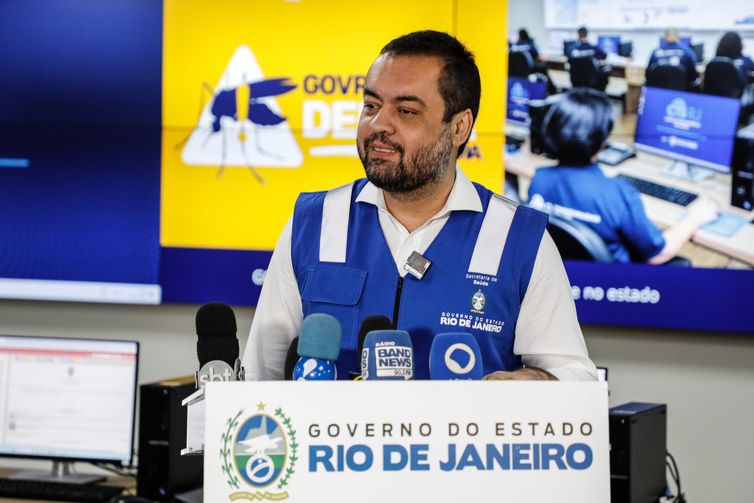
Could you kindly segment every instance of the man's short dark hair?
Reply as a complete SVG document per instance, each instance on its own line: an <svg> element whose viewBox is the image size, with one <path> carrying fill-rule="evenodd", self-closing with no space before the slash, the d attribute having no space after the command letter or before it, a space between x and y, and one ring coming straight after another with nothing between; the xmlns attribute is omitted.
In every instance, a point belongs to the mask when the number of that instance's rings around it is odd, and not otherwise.
<svg viewBox="0 0 754 503"><path fill-rule="evenodd" d="M472 114L472 127L475 122L478 114L481 92L481 84L479 72L472 53L459 41L447 33L429 30L412 33L396 38L383 47L380 54L423 56L436 56L444 61L444 66L438 82L439 90L444 102L445 108L443 120L447 124L455 114L469 108ZM467 142L465 142L458 148L458 157L462 153Z"/></svg>
<svg viewBox="0 0 754 503"><path fill-rule="evenodd" d="M577 32L579 38L584 39L588 36L588 33L587 28L582 26L582 27L579 28Z"/></svg>
<svg viewBox="0 0 754 503"><path fill-rule="evenodd" d="M545 152L565 165L579 166L591 164L593 156L599 151L609 135L613 125L611 102L606 94L589 88L574 88L564 94L563 98L551 106L543 121L542 128Z"/></svg>

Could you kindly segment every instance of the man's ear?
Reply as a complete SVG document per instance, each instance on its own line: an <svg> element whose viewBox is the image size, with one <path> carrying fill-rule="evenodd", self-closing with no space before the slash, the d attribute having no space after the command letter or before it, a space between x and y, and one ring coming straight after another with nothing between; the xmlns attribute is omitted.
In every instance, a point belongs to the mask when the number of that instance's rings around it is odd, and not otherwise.
<svg viewBox="0 0 754 503"><path fill-rule="evenodd" d="M470 109L465 110L457 113L451 120L452 130L452 144L454 147L458 147L469 139L473 125L473 117Z"/></svg>

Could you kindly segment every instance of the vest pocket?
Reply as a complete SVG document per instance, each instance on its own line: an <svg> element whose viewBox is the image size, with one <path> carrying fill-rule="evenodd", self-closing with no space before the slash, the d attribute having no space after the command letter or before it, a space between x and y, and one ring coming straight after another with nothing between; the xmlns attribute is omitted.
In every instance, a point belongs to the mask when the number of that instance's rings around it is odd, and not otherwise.
<svg viewBox="0 0 754 503"><path fill-rule="evenodd" d="M305 316L312 313L324 313L332 315L340 322L342 329L341 349L355 349L357 340L358 306L368 272L356 269L337 266L318 265L309 267L301 296L303 310Z"/></svg>

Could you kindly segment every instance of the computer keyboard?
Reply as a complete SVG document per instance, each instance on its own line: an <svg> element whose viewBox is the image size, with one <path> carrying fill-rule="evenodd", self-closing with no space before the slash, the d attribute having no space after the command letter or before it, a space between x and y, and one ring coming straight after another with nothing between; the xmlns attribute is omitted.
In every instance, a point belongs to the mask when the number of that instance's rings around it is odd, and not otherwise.
<svg viewBox="0 0 754 503"><path fill-rule="evenodd" d="M634 177L627 175L621 174L617 177L622 179L637 189L641 193L683 206L687 206L699 196L676 188L670 187L643 179Z"/></svg>
<svg viewBox="0 0 754 503"><path fill-rule="evenodd" d="M42 500L64 501L90 503L102 503L110 501L114 496L122 493L123 489L119 487L42 481L0 478L0 497Z"/></svg>

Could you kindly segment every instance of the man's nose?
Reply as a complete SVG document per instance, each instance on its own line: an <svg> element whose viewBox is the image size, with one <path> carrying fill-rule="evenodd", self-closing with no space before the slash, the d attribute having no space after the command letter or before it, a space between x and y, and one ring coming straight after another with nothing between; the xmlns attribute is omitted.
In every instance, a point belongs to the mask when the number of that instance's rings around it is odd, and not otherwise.
<svg viewBox="0 0 754 503"><path fill-rule="evenodd" d="M395 132L395 121L396 117L394 112L388 107L383 107L373 116L369 124L373 132L391 134Z"/></svg>

